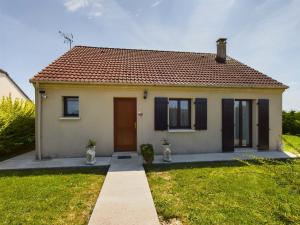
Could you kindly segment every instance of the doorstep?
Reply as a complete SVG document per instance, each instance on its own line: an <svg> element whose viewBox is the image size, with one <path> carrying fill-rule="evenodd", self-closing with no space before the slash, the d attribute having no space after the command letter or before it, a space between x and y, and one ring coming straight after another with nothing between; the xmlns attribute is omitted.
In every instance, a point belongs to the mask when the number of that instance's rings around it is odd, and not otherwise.
<svg viewBox="0 0 300 225"><path fill-rule="evenodd" d="M234 148L234 152L239 153L251 153L258 152L258 150L253 148Z"/></svg>

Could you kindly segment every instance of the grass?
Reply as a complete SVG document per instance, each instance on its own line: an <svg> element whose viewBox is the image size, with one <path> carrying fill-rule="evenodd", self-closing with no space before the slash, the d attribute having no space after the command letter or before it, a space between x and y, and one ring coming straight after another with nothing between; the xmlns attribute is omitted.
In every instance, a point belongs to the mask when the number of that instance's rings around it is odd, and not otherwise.
<svg viewBox="0 0 300 225"><path fill-rule="evenodd" d="M106 173L105 169L95 168L87 168L83 169L73 169L37 170L15 171L0 171L0 224L40 224L87 224L88 220L93 208L98 195Z"/></svg>
<svg viewBox="0 0 300 225"><path fill-rule="evenodd" d="M240 162L228 162L174 165L165 167L153 167L147 169L147 176L157 210L162 220L166 221L176 218L184 224L296 224L300 224L300 160L296 161L262 161Z"/></svg>
<svg viewBox="0 0 300 225"><path fill-rule="evenodd" d="M282 139L283 139L284 146L284 150L288 151L293 153L300 154L300 138L299 136L291 135L283 135Z"/></svg>

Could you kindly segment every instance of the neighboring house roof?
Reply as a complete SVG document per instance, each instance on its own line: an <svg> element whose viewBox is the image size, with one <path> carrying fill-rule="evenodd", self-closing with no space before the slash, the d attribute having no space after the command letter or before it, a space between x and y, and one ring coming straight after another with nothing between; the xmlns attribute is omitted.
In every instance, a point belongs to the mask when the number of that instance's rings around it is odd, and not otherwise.
<svg viewBox="0 0 300 225"><path fill-rule="evenodd" d="M4 74L8 79L20 93L24 98L31 101L31 100L26 94L18 85L9 75L7 72L0 68L0 73Z"/></svg>
<svg viewBox="0 0 300 225"><path fill-rule="evenodd" d="M185 86L212 87L247 87L270 88L278 88L285 89L287 86L243 64L232 58L227 57L226 63L218 63L215 59L217 54L205 53L182 52L170 51L146 50L95 47L79 46L75 46L32 78L31 82L89 83L110 84L139 85Z"/></svg>

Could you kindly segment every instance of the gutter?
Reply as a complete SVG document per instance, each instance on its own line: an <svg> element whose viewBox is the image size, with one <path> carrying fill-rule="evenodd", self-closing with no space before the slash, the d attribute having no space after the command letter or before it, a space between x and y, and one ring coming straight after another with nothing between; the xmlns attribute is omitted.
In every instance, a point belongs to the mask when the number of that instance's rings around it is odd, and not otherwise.
<svg viewBox="0 0 300 225"><path fill-rule="evenodd" d="M36 101L36 121L37 132L36 133L36 141L37 155L37 159L40 160L42 159L42 148L41 141L42 137L41 133L42 123L42 100L41 95L39 92L39 84L40 83L36 82L35 89L35 97L37 98Z"/></svg>
<svg viewBox="0 0 300 225"><path fill-rule="evenodd" d="M43 80L37 80L33 78L29 79L30 83L36 83L38 82L44 84L63 84L84 85L98 85L119 86L135 86L140 87L138 86L145 87L180 87L201 88L246 88L253 89L251 88L258 89L279 89L284 90L289 88L289 86L282 84L282 86L271 86L247 85L241 86L243 85L228 84L218 85L210 84L206 84L200 85L196 83L175 84L161 83L134 83L118 82L120 83L112 82L102 82L84 81L86 82L78 81L65 81Z"/></svg>

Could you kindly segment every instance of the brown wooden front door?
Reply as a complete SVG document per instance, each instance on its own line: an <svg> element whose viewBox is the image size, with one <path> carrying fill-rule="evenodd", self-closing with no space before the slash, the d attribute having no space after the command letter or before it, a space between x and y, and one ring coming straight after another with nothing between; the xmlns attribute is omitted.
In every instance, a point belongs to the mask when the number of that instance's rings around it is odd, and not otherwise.
<svg viewBox="0 0 300 225"><path fill-rule="evenodd" d="M136 107L136 98L114 98L114 147L115 151L136 151L137 134L136 127L136 114L137 116Z"/></svg>

